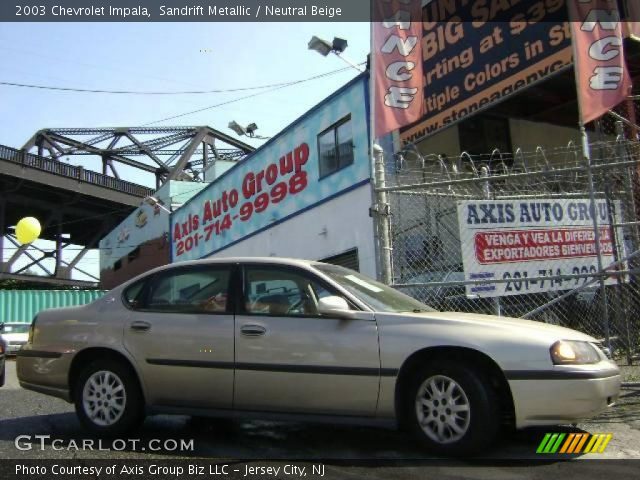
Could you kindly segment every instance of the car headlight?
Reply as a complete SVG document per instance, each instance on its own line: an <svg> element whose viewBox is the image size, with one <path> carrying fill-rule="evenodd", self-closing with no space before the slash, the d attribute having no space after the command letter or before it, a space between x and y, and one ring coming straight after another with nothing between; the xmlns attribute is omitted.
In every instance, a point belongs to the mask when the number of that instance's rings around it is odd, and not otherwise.
<svg viewBox="0 0 640 480"><path fill-rule="evenodd" d="M550 351L552 362L557 365L576 364L591 364L601 362L601 357L596 349L591 343L583 341L577 341L561 340L556 342L551 346Z"/></svg>

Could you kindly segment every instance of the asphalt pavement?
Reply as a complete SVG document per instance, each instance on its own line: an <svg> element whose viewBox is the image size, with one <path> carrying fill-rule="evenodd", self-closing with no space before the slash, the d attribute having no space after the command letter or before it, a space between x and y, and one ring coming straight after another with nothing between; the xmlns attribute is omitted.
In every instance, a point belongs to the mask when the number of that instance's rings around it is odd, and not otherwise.
<svg viewBox="0 0 640 480"><path fill-rule="evenodd" d="M92 437L82 430L71 405L61 400L21 389L15 376L15 362L10 359L7 363L7 382L0 390L0 459L69 459L124 460L203 459L216 462L250 462L245 465L259 466L266 461L315 462L326 466L325 478L430 478L436 471L439 478L549 478L569 469L592 478L610 478L611 472L618 469L622 478L640 478L640 446L640 388L624 390L620 402L607 412L583 424L554 428L534 429L502 434L498 443L481 457L459 461L438 459L418 447L411 438L395 430L353 426L321 425L266 421L221 420L162 415L149 417L139 431L116 443ZM567 461L567 456L538 455L535 449L548 431L570 433L612 433L612 438L604 453L576 456ZM253 478L288 478L263 471L264 476ZM513 475L503 476L505 467ZM16 478L50 478L45 476Z"/></svg>

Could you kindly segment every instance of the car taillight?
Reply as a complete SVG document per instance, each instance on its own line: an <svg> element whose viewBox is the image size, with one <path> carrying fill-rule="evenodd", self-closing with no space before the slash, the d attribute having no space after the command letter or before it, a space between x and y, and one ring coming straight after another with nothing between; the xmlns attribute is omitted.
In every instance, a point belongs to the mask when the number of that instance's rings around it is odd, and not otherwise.
<svg viewBox="0 0 640 480"><path fill-rule="evenodd" d="M34 339L35 331L35 327L37 319L37 315L36 315L33 320L30 326L29 330L28 339L28 343L31 344L33 343Z"/></svg>

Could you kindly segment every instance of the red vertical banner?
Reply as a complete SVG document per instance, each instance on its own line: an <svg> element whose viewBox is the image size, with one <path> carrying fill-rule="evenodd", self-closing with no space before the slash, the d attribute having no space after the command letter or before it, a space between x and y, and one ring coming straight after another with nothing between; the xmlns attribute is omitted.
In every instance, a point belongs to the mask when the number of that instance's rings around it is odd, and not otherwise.
<svg viewBox="0 0 640 480"><path fill-rule="evenodd" d="M621 102L631 93L631 81L625 62L623 48L622 26L616 0L568 0L573 38L575 71L581 120L583 124L593 121Z"/></svg>
<svg viewBox="0 0 640 480"><path fill-rule="evenodd" d="M417 121L423 115L423 82L421 44L422 32L421 14L422 9L420 0L373 0L374 20L372 25L373 73L372 85L374 89L373 109L375 138L380 137L407 124Z"/></svg>

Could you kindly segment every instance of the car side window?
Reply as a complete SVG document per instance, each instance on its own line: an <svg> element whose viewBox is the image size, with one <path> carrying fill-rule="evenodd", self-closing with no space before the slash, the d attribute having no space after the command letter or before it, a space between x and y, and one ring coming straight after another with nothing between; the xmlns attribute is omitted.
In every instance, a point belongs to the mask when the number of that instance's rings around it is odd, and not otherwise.
<svg viewBox="0 0 640 480"><path fill-rule="evenodd" d="M151 311L172 313L228 313L230 309L228 292L229 288L230 268L213 266L194 269L180 269L161 274L152 280L146 295L146 302L144 310Z"/></svg>
<svg viewBox="0 0 640 480"><path fill-rule="evenodd" d="M130 308L135 310L139 309L142 305L142 301L143 288L145 284L148 279L144 279L146 280L139 281L128 287L126 289L123 294L123 299L126 305Z"/></svg>
<svg viewBox="0 0 640 480"><path fill-rule="evenodd" d="M327 288L303 273L290 269L274 267L249 266L245 269L244 302L245 313L250 314L280 316L319 316L317 307L319 299L329 295L339 295L335 292L330 292Z"/></svg>

